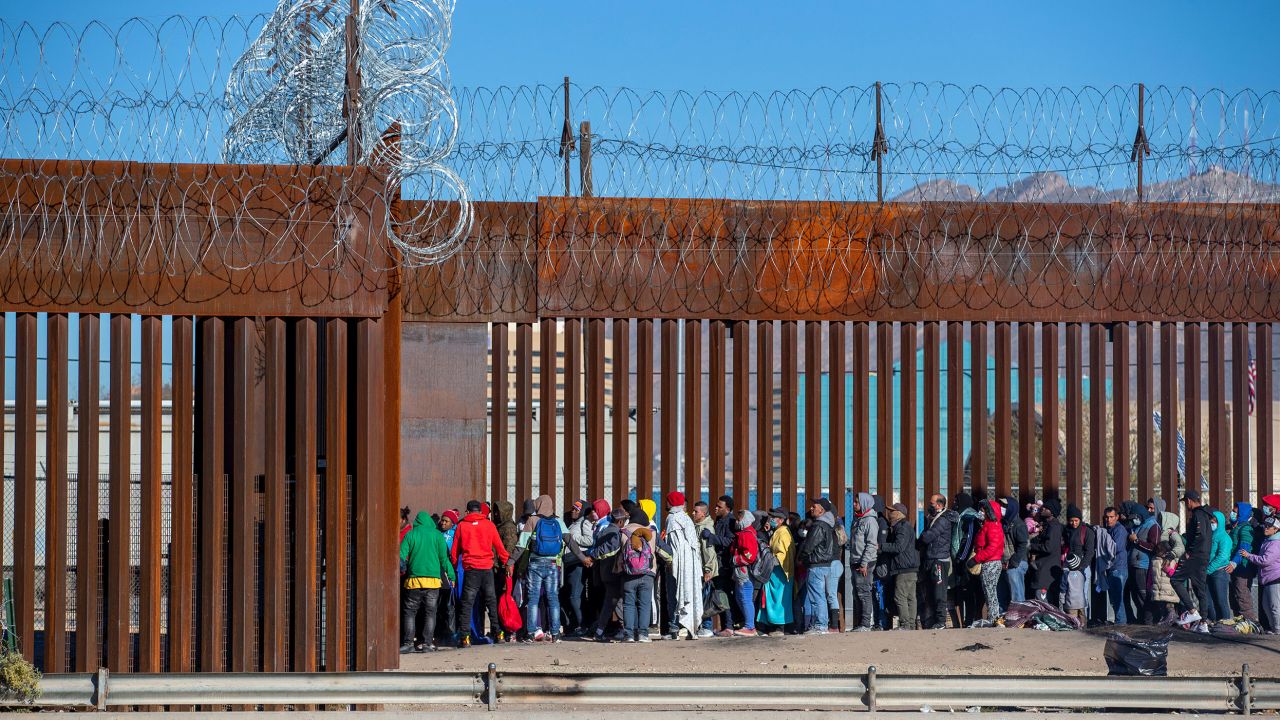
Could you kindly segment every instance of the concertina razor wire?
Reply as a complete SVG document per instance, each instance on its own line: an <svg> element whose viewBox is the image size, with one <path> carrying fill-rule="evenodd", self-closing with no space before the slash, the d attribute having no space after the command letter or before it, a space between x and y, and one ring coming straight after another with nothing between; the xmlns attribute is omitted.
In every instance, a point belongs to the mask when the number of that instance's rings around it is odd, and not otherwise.
<svg viewBox="0 0 1280 720"><path fill-rule="evenodd" d="M474 281L507 255L532 264L536 228L487 229L471 222L473 200L523 202L582 190L564 186L564 90L558 85L450 89L445 61L452 3L400 0L364 4L355 21L366 46L359 56L363 87L359 123L361 164L382 169L375 200L401 258L370 252L350 241L371 203L340 180L360 171L346 166L345 144L320 157L344 129L345 15L310 0L297 0L268 15L231 19L171 17L158 23L135 19L114 27L0 23L0 156L23 160L0 167L7 193L0 255L19 253L18 240L48 226L64 227L63 240L37 245L53 272L98 267L173 275L203 263L255 271L299 260L312 270L434 266L449 258L451 282ZM999 235L1028 238L1012 259L980 248L977 264L953 261L906 222L877 252L872 272L903 274L945 261L955 283L993 271L1010 277L1037 255L1057 257L1067 249L1060 214L1032 209L1070 203L1130 202L1136 199L1133 152L1138 86L1009 89L932 83L885 83L881 121L887 142L882 178L885 200L907 202L947 200L1022 203ZM875 84L770 92L696 92L570 87L570 122L591 121L593 191L596 197L865 202L877 199ZM1145 201L1252 204L1280 202L1280 92L1150 87L1145 92ZM823 228L837 257L806 273L788 253L773 250L795 226L755 220L751 227L713 229L727 247L750 231L763 238L765 261L780 277L839 284L853 241L838 242L844 223L832 220ZM149 173L144 179L109 167L93 174L94 202L35 202L70 183L59 160L176 164L226 162L244 167L217 175ZM1169 277L1185 277L1204 267L1240 277L1273 259L1269 249L1222 241L1172 251L1163 262L1180 264ZM179 253L155 217L186 212L202 220ZM105 222L127 227L149 252L122 253L97 241ZM641 255L617 257L626 248L574 248L570 262L646 262ZM668 223L646 210L657 243L675 243L692 227L680 219ZM283 241L314 226L329 228L327 252ZM379 139L396 122L401 132L394 153ZM1075 269L1096 277L1107 270L1086 257ZM248 162L295 166L266 174ZM976 248L979 242L961 223L955 233ZM287 199L288 203L260 203L262 195ZM731 278L750 287L758 278Z"/></svg>

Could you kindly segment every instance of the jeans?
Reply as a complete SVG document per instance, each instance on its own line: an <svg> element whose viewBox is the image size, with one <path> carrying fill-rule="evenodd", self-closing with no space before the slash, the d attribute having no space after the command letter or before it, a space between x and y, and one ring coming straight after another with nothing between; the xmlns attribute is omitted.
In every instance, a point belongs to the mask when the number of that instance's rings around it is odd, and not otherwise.
<svg viewBox="0 0 1280 720"><path fill-rule="evenodd" d="M570 562L566 559L564 570L566 582L564 588L567 602L570 628L580 628L585 626L585 622L582 605L584 589L584 573L586 569L580 562Z"/></svg>
<svg viewBox="0 0 1280 720"><path fill-rule="evenodd" d="M843 573L844 565L842 560L836 559L830 565L830 573L827 578L826 587L827 604L829 608L840 608L839 595L840 580Z"/></svg>
<svg viewBox="0 0 1280 720"><path fill-rule="evenodd" d="M639 576L627 576L622 585L624 631L625 637L635 638L648 636L652 609L652 602L654 583L654 577L649 574Z"/></svg>
<svg viewBox="0 0 1280 720"><path fill-rule="evenodd" d="M743 617L743 629L755 629L755 612L753 612L753 600L754 586L749 578L743 579L735 578L735 598L742 613Z"/></svg>
<svg viewBox="0 0 1280 720"><path fill-rule="evenodd" d="M526 578L526 629L531 634L544 630L538 612L542 597L546 597L549 617L546 629L553 635L560 635L559 569L553 560L536 558L530 561Z"/></svg>
<svg viewBox="0 0 1280 720"><path fill-rule="evenodd" d="M946 626L949 611L948 604L948 585L951 572L951 562L947 560L929 560L920 579L924 586L925 609L931 627Z"/></svg>
<svg viewBox="0 0 1280 720"><path fill-rule="evenodd" d="M1280 580L1260 587L1259 591L1261 611L1260 620L1264 627L1272 632L1280 632Z"/></svg>
<svg viewBox="0 0 1280 720"><path fill-rule="evenodd" d="M827 631L829 622L829 608L826 595L827 579L831 571L830 565L822 566L810 566L806 584L804 615L806 629Z"/></svg>
<svg viewBox="0 0 1280 720"><path fill-rule="evenodd" d="M1012 602L1025 602L1025 576L1029 565L1025 559L1014 565L1010 565L1004 572L1005 582L1000 585L999 597L1002 608L1007 609Z"/></svg>
<svg viewBox="0 0 1280 720"><path fill-rule="evenodd" d="M1209 620L1214 621L1226 620L1232 617L1232 613L1228 598L1229 590L1229 578L1224 567L1207 576L1207 581L1210 599Z"/></svg>
<svg viewBox="0 0 1280 720"><path fill-rule="evenodd" d="M857 604L858 622L860 626L870 628L874 623L875 600L873 591L874 577L874 563L866 566L866 575L852 569Z"/></svg>
<svg viewBox="0 0 1280 720"><path fill-rule="evenodd" d="M416 638L422 638L422 642L427 645L432 645L436 622L436 609L440 592L438 588L428 589L404 589L402 595L401 620L402 633L401 638L401 645L412 645ZM425 617L421 628L417 627L420 608L424 610Z"/></svg>
<svg viewBox="0 0 1280 720"><path fill-rule="evenodd" d="M1121 625L1128 624L1130 619L1128 616L1125 599L1125 589L1128 578L1127 566L1113 570L1107 571L1105 579L1107 592L1108 603L1113 611L1115 618L1114 622Z"/></svg>
<svg viewBox="0 0 1280 720"><path fill-rule="evenodd" d="M487 569L464 569L464 575L461 600L458 604L457 625L459 633L468 637L471 633L472 614L475 603L479 600L484 603L489 617L490 632L496 635L501 629L498 617L498 601L494 580L494 571ZM483 633L484 627L477 627L476 632Z"/></svg>

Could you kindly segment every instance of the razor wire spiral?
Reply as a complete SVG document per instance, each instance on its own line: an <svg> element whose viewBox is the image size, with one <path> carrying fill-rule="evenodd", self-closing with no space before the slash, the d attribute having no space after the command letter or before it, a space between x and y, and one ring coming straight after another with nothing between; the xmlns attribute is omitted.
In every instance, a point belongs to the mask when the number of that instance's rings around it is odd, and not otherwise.
<svg viewBox="0 0 1280 720"><path fill-rule="evenodd" d="M72 159L153 163L312 163L345 127L342 111L345 58L343 16L312 0L285 1L269 16L224 19L183 17L80 27L0 23L0 157L36 160L0 167L0 185L30 188L59 184L57 161ZM566 193L561 145L564 91L559 85L451 89L444 61L452 2L423 0L363 3L356 22L365 45L358 59L363 81L358 129L364 164L388 170L379 192L402 263L442 286L424 310L438 315L488 305L522 306L532 300L509 280L547 261L631 266L655 262L645 249L609 248L604 234L564 258L538 257L538 228L518 214L470 222L472 200L525 202ZM905 202L948 200L1022 203L1001 235L1014 244L1008 253L992 251L959 222L953 244L938 246L906 222L878 241L874 274L898 282L889 306L913 302L910 278L954 257L965 261L942 268L955 283L1018 275L1034 257L1048 257L1089 279L1137 257L1115 256L1101 266L1092 250L1106 243L1086 233L1075 244L1062 239L1066 220L1052 219L1055 204L1135 200L1136 166L1131 157L1137 120L1137 86L989 89L938 83L885 83L881 120L889 147L883 163L884 198ZM850 202L876 200L875 86L769 92L671 92L572 86L570 124L591 121L593 194L600 197ZM1280 203L1280 92L1146 88L1145 198L1151 202ZM366 200L341 191L313 194L316 177L294 170L238 191L236 202L219 206L216 243L199 244L212 263L247 269L289 261L282 237L322 218L335 228L332 251L300 258L317 274L340 266L375 273L388 269L390 257L358 254L347 235ZM34 203L11 192L0 206L0 258L19 258L21 238L45 226L63 227L74 248L46 246L54 271L69 275L88 264L174 274L188 265L157 268L89 241L100 235L102 218L80 209ZM833 244L821 267L809 267L784 250L799 228L756 221L718 229L711 247L753 234L765 248L767 273L837 287L848 280L832 269L861 267L841 253L867 251L856 243ZM1278 262L1270 246L1211 239L1131 273L1194 279L1200 273L1251 278ZM137 189L122 177L102 186L115 219L143 229L156 209L129 204ZM146 180L157 195L189 195L177 208L208 203L213 181L180 187L157 174ZM675 247L694 229L650 213L648 247ZM299 198L306 207L274 210L252 201L258 191ZM397 121L401 128L398 158L386 152L380 134ZM1127 229L1158 245L1169 226ZM655 284L690 282L655 266L648 275ZM858 221L852 216L822 232L853 236ZM760 277L734 275L731 287L759 287ZM344 164L346 150L340 146L323 164ZM252 250L266 227L271 252ZM579 193L576 152L569 195ZM731 297L697 302L727 308Z"/></svg>

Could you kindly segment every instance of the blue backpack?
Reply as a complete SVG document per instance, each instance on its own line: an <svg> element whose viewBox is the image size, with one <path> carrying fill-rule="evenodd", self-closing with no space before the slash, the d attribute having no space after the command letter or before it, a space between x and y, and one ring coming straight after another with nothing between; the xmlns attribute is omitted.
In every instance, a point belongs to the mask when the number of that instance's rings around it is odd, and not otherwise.
<svg viewBox="0 0 1280 720"><path fill-rule="evenodd" d="M542 557L559 557L563 548L563 538L558 519L544 517L539 520L535 528L533 539L533 554Z"/></svg>

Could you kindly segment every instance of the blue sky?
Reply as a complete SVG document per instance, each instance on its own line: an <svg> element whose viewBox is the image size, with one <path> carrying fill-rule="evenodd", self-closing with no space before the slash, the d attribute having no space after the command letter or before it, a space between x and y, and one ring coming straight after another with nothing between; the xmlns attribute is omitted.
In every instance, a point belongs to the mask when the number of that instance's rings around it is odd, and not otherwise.
<svg viewBox="0 0 1280 720"><path fill-rule="evenodd" d="M453 46L448 57L455 84L465 86L556 82L567 73L580 83L648 89L743 90L858 85L873 81L943 80L957 83L1017 86L1148 83L1207 88L1275 88L1280 57L1273 30L1280 25L1280 3L1104 2L968 2L864 3L842 2L639 2L573 3L460 0L455 13ZM270 2L235 0L213 3L184 0L141 0L107 3L72 0L38 3L4 0L0 14L10 22L26 20L41 25L60 19L80 26L95 18L114 25L134 15L157 20L172 14L250 15L271 10Z"/></svg>

